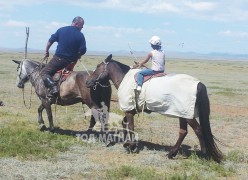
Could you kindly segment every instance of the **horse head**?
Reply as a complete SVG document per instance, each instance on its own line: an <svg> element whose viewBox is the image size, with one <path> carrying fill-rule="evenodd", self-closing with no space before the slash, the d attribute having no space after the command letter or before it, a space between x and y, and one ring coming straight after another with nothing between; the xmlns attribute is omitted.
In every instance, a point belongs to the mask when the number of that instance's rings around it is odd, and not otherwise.
<svg viewBox="0 0 248 180"><path fill-rule="evenodd" d="M109 73L107 69L107 66L112 59L112 54L110 54L104 61L97 65L97 66L93 73L89 76L87 82L86 80L86 84L88 88L91 87L95 86L96 84L101 82L107 79L108 77L109 79Z"/></svg>
<svg viewBox="0 0 248 180"><path fill-rule="evenodd" d="M25 83L28 82L29 78L35 67L37 67L38 64L36 63L32 63L32 61L28 60L24 60L20 61L16 60L12 60L17 64L18 64L17 71L17 81L16 83L18 88L24 88Z"/></svg>

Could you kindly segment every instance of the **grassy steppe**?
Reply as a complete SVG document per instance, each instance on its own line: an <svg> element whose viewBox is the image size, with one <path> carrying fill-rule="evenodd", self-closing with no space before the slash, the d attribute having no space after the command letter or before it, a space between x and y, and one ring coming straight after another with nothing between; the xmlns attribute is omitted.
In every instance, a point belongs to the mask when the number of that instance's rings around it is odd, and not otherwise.
<svg viewBox="0 0 248 180"><path fill-rule="evenodd" d="M105 147L105 144L100 142L92 143L83 142L78 138L67 133L56 133L40 132L38 128L37 115L37 109L40 102L31 88L30 83L26 84L24 91L24 98L28 107L31 103L31 108L24 107L23 91L15 86L16 76L16 65L11 59L23 59L23 53L2 53L0 55L0 100L4 102L5 106L0 107L0 179L225 179L248 179L248 173L248 61L226 61L178 59L166 59L166 73L185 73L196 77L207 86L211 105L211 125L213 133L224 145L218 144L225 155L224 161L220 164L202 159L198 157L199 143L193 131L189 127L189 132L178 155L175 160L169 160L166 156L171 146L176 142L179 128L178 119L162 116L155 113L136 116L135 129L141 142L141 150L139 154L127 154L120 143L110 147ZM83 118L88 109L80 104L81 103L65 107L53 106L54 120L55 126L60 128L62 132L77 132L86 130L89 124L89 116ZM97 64L103 60L104 56L86 56L76 65L75 70L84 70L84 66L89 70L93 70ZM120 120L114 117L124 116L116 102L111 103L111 112L117 114L110 119L111 126L121 127ZM133 63L133 58L113 56L114 59L130 65ZM44 55L41 54L29 54L28 58L40 61ZM116 91L113 86L113 97L116 97ZM45 124L49 125L44 111Z"/></svg>

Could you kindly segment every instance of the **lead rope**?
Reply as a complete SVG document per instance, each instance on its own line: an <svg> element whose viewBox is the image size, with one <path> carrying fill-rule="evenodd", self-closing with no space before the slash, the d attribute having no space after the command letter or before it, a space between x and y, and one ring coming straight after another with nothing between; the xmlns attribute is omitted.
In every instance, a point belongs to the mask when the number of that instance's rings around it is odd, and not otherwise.
<svg viewBox="0 0 248 180"><path fill-rule="evenodd" d="M142 120L144 120L144 112L146 101L146 88L143 90L145 91L144 94L145 95L144 100L144 104L142 106Z"/></svg>
<svg viewBox="0 0 248 180"><path fill-rule="evenodd" d="M55 111L54 114L55 115L54 118L55 121L58 126L58 123L56 114L57 110L57 103L58 97L56 97L56 100L54 104L55 105L54 110Z"/></svg>
<svg viewBox="0 0 248 180"><path fill-rule="evenodd" d="M83 102L82 104L83 114L86 121L86 114Z"/></svg>
<svg viewBox="0 0 248 180"><path fill-rule="evenodd" d="M86 71L88 74L89 76L90 74L89 72L82 62L81 59L79 59L80 63Z"/></svg>
<svg viewBox="0 0 248 180"><path fill-rule="evenodd" d="M45 63L46 65L48 61L48 57L45 57L40 60L41 64L45 61Z"/></svg>
<svg viewBox="0 0 248 180"><path fill-rule="evenodd" d="M23 101L26 108L29 109L31 108L31 104L32 90L32 85L31 88L31 92L29 102L29 108L26 103L25 98L24 88L22 89L23 91Z"/></svg>
<svg viewBox="0 0 248 180"><path fill-rule="evenodd" d="M57 96L54 104L55 108L54 107L55 114L54 112L55 117L55 119L54 117L56 124L57 122L57 117L56 119L57 115L56 117L57 107L58 95ZM58 82L60 82L62 77L62 72L61 75ZM59 85L59 87L60 87L60 86ZM60 91L60 88L59 89Z"/></svg>

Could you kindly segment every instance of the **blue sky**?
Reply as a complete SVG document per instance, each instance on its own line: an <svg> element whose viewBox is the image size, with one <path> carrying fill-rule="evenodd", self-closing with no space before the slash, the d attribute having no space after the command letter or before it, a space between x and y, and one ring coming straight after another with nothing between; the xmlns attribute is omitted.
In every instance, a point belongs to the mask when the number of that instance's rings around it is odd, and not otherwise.
<svg viewBox="0 0 248 180"><path fill-rule="evenodd" d="M147 51L151 50L148 40L154 35L160 36L162 41L164 50L171 51L209 53L213 52L243 54L247 54L248 50L248 1L246 0L187 0L69 0L0 0L0 47L11 48L24 48L25 44L26 32L25 27L30 27L30 35L28 45L29 48L43 50L51 34L55 32L59 27L69 25L75 16L82 16L85 20L85 25L82 31L86 37L88 51L108 51L129 50L129 44L133 51ZM53 44L52 49L56 49L56 44Z"/></svg>

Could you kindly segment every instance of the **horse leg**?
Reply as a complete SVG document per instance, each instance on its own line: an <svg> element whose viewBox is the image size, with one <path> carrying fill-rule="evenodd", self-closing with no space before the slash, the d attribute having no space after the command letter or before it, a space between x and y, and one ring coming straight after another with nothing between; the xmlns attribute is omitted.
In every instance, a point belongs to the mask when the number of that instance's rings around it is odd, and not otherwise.
<svg viewBox="0 0 248 180"><path fill-rule="evenodd" d="M122 122L124 134L124 141L133 141L135 139L133 131L134 131L134 120L133 116L134 116L132 113L126 112Z"/></svg>
<svg viewBox="0 0 248 180"><path fill-rule="evenodd" d="M126 112L125 115L126 115L124 119L123 120L124 137L125 142L123 146L129 151L127 152L137 152L138 148L137 150L137 143L135 139L134 128L134 120L135 110L131 110L133 111Z"/></svg>
<svg viewBox="0 0 248 180"><path fill-rule="evenodd" d="M127 128L128 122L126 117L125 115L122 121L123 132L123 136L124 142L126 140L127 136Z"/></svg>
<svg viewBox="0 0 248 180"><path fill-rule="evenodd" d="M44 111L44 106L41 104L38 109L38 121L40 129L40 131L44 131L46 128L45 123L44 125L44 121L42 115L43 109Z"/></svg>
<svg viewBox="0 0 248 180"><path fill-rule="evenodd" d="M180 129L179 132L179 137L175 145L173 146L168 155L168 159L169 157L170 159L176 156L179 150L180 146L182 143L188 132L187 127L187 122L185 118L179 118Z"/></svg>
<svg viewBox="0 0 248 180"><path fill-rule="evenodd" d="M93 115L91 115L90 124L88 129L87 132L92 132L92 130L96 123L95 119Z"/></svg>
<svg viewBox="0 0 248 180"><path fill-rule="evenodd" d="M201 149L201 151L204 153L202 154L206 154L206 147L205 142L203 138L203 135L201 127L198 122L197 122L195 118L193 119L187 119L187 123L191 126L198 138L200 143Z"/></svg>
<svg viewBox="0 0 248 180"><path fill-rule="evenodd" d="M45 107L47 114L49 122L49 131L52 132L54 131L53 117L52 112L51 105L49 104L48 103Z"/></svg>

